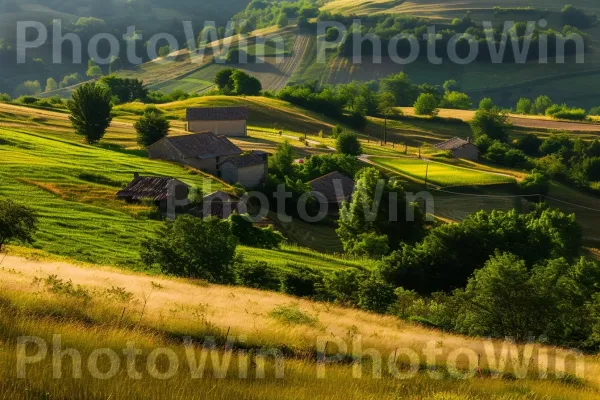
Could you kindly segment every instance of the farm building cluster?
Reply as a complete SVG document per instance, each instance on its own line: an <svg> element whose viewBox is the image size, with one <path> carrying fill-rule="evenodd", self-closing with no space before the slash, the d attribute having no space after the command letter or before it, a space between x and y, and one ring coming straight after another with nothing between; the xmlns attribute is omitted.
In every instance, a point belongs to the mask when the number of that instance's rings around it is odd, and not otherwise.
<svg viewBox="0 0 600 400"><path fill-rule="evenodd" d="M262 150L243 151L228 138L247 136L247 125L248 111L247 107L206 107L188 109L186 113L188 134L165 137L148 147L148 158L168 161L186 165L212 175L230 184L238 184L247 190L263 187L268 177L268 154ZM190 187L177 179L166 177L140 176L137 173L127 187L117 193L118 198L131 202L146 200L154 202L164 216L170 206L185 207L190 205L189 199ZM328 214L337 214L343 201L348 201L355 187L353 180L337 172L333 172L309 182L314 194L321 201L326 203ZM186 211L197 217L215 216L221 218L228 218L233 212L239 212L240 199L228 193L218 191L202 197L202 204Z"/></svg>

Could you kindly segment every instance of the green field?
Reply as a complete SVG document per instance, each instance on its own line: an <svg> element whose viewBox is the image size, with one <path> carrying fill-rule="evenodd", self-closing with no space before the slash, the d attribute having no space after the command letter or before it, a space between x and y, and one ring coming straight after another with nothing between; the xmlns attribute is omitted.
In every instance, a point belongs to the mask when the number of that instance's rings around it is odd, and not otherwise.
<svg viewBox="0 0 600 400"><path fill-rule="evenodd" d="M487 185L513 182L514 178L507 176L458 167L433 161L426 161L422 159L410 158L395 158L373 157L371 161L386 168L397 172L401 174L421 181L425 181L427 172L427 182L443 187L476 185Z"/></svg>

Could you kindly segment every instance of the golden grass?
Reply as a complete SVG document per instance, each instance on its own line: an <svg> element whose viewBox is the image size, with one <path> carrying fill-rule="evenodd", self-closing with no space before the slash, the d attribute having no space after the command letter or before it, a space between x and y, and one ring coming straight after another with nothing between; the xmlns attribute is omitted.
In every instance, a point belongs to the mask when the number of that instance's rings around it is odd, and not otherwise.
<svg viewBox="0 0 600 400"><path fill-rule="evenodd" d="M8 255L0 268L1 293L0 298L0 399L38 398L42 392L48 398L168 398L236 399L245 398L310 399L326 398L409 399L593 399L598 397L598 357L585 356L586 379L564 381L553 377L553 357L564 351L536 345L526 379L490 379L483 341L435 331L402 322L393 317L376 315L328 304L320 304L279 294L236 287L227 287L156 276L150 277L103 267L92 268L60 262L35 262ZM27 380L16 379L16 337L32 334L50 342L53 334L61 334L62 348L73 348L80 352L86 362L94 349L104 347L120 351L131 341L142 353L135 364L143 380L128 379L124 365L114 378L102 381L93 378L86 368L81 380L69 378L69 356L63 359L65 379L52 379L52 357L27 368ZM372 363L366 358L361 379L353 378L353 368L345 363L325 365L325 379L317 379L318 366L313 358L318 337L332 342L326 352L335 353L334 341L342 340L350 344L361 337L363 349L374 348L387 358L398 348L413 349L420 357L420 369L431 366L444 378L433 379L423 370L409 379L399 380L384 372L381 379L374 378L371 372ZM208 360L206 375L201 379L191 379L181 338L187 335L197 340L193 350L197 357L203 352L197 345L205 335L214 335L220 345L214 355L227 355L222 346L226 338L245 337L244 343L237 342L230 353L232 360L225 379L214 378L215 365ZM443 361L454 349L471 349L482 355L482 375L466 380L450 379ZM146 368L150 351L160 347L170 348L181 362L179 371L170 380L152 379ZM254 368L260 364L260 358L245 349L277 348L285 353L283 379L275 378L276 364L267 359L265 380L254 378ZM315 319L309 324L290 324L273 316L272 311L283 307L294 308ZM59 292L43 280L54 274L57 279L70 280L90 297L87 299ZM550 379L538 379L537 356L539 349L548 350ZM426 343L442 348L436 361L427 361L421 353ZM249 378L238 379L240 361L249 363ZM158 372L166 372L167 360L163 357L157 361ZM464 374L467 360L459 356L457 366ZM100 359L101 371L107 371L107 360ZM567 372L573 368L571 357L567 362ZM499 349L504 343L490 342ZM407 361L398 356L400 366ZM115 296L119 291L126 296Z"/></svg>

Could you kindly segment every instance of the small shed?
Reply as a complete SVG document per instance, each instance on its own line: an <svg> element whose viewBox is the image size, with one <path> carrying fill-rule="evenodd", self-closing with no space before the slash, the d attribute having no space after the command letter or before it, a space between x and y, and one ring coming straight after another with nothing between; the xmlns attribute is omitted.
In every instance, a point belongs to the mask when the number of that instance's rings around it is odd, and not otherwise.
<svg viewBox="0 0 600 400"><path fill-rule="evenodd" d="M169 177L141 176L136 173L133 180L123 189L117 193L117 197L128 202L137 202L146 200L153 201L159 208L161 212L166 212L170 199L175 207L183 207L189 204L188 195L189 197L190 186L179 180Z"/></svg>
<svg viewBox="0 0 600 400"><path fill-rule="evenodd" d="M456 137L436 145L435 144L435 148L439 150L450 151L453 157L456 158L470 160L475 161L479 159L480 152L477 146L471 142L470 138L466 140Z"/></svg>
<svg viewBox="0 0 600 400"><path fill-rule="evenodd" d="M219 165L220 178L229 183L234 184L239 182L245 189L255 188L263 185L266 181L268 173L268 153L261 151L254 151L248 154L228 158Z"/></svg>
<svg viewBox="0 0 600 400"><path fill-rule="evenodd" d="M191 132L200 132L211 131L218 135L238 137L247 136L247 131L248 109L246 106L238 106L234 107L211 107L191 108L187 109L186 115L187 125L187 130Z"/></svg>
<svg viewBox="0 0 600 400"><path fill-rule="evenodd" d="M218 174L218 165L228 158L242 154L244 152L224 136L218 136L210 132L176 136L169 136L162 139L152 145L148 148L148 154L151 159L158 159L177 162L188 165L214 175Z"/></svg>
<svg viewBox="0 0 600 400"><path fill-rule="evenodd" d="M309 182L314 192L320 193L326 200L328 205L328 213L333 214L337 214L343 202L350 200L355 188L355 182L350 178L336 171Z"/></svg>

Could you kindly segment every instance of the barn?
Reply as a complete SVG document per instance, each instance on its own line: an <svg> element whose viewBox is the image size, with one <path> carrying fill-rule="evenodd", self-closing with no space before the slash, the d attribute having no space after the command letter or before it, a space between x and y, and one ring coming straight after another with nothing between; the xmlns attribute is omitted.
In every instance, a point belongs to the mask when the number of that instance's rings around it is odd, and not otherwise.
<svg viewBox="0 0 600 400"><path fill-rule="evenodd" d="M212 133L209 132L205 133L166 137L155 143L148 148L148 154L151 159L159 159L181 163L214 175L218 175L219 165L228 158L242 154L242 150L230 141L224 136L218 136Z"/></svg>
<svg viewBox="0 0 600 400"><path fill-rule="evenodd" d="M227 182L232 184L239 183L246 189L256 188L264 184L268 175L268 154L262 151L254 151L249 154L228 158L220 164L219 170L220 172L220 178Z"/></svg>
<svg viewBox="0 0 600 400"><path fill-rule="evenodd" d="M470 139L466 140L456 137L449 140L435 145L435 148L439 150L450 151L454 158L470 160L475 161L479 159L479 155L480 153L478 147L472 143Z"/></svg>
<svg viewBox="0 0 600 400"><path fill-rule="evenodd" d="M191 108L187 109L186 115L187 127L187 131L196 133L203 132L213 132L218 135L237 137L247 136L247 130L248 108L244 106L239 106L235 107L211 107Z"/></svg>
<svg viewBox="0 0 600 400"><path fill-rule="evenodd" d="M117 197L128 202L138 202L146 200L152 201L157 206L163 214L167 212L169 200L174 202L171 204L175 207L183 207L189 204L188 195L189 197L190 186L174 178L168 177L146 176L141 176L135 172L134 178L126 187L117 193Z"/></svg>

